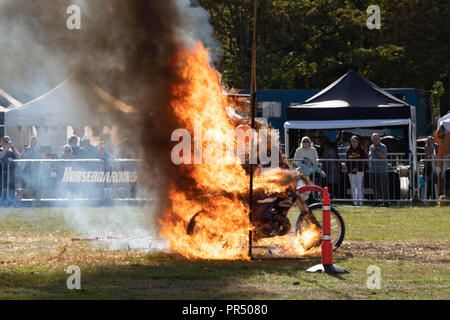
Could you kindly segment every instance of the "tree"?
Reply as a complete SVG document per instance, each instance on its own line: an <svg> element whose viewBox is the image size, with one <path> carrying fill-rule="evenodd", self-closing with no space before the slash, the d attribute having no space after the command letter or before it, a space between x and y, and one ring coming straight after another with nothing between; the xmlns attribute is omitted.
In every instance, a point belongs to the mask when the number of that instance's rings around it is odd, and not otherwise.
<svg viewBox="0 0 450 320"><path fill-rule="evenodd" d="M433 115L433 120L435 120L440 114L440 99L444 92L445 91L442 82L438 81L434 81L433 87L431 91L431 96Z"/></svg>
<svg viewBox="0 0 450 320"><path fill-rule="evenodd" d="M366 25L368 15L365 11L372 1L366 0L355 1L343 0L310 0L298 1L276 0L259 0L258 13L257 81L258 88L286 89L321 88L349 70L353 69L382 87L408 87L430 89L437 78L445 87L449 85L450 47L446 39L450 39L450 28L448 22L450 15L450 8L445 0L415 0L377 1L381 9L381 30L369 30ZM216 65L223 74L223 81L231 87L248 88L250 83L252 16L253 0L198 0L199 4L206 8L210 13L216 36L222 45L222 56L216 60ZM441 98L445 110L450 104L450 97L447 90Z"/></svg>

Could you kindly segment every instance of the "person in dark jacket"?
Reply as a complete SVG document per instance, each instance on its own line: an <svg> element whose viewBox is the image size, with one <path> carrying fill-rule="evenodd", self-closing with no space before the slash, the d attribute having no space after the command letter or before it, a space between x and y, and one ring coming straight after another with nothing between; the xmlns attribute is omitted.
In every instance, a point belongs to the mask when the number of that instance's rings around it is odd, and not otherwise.
<svg viewBox="0 0 450 320"><path fill-rule="evenodd" d="M71 136L68 140L68 144L71 148L71 153L73 156L73 158L78 158L79 156L80 147L78 143L78 137L74 135L75 136Z"/></svg>
<svg viewBox="0 0 450 320"><path fill-rule="evenodd" d="M15 179L16 165L13 161L21 158L21 154L17 151L10 137L5 135L0 142L0 160L3 164L1 167L3 182L3 190L2 201L4 200L7 205L11 205L10 200L15 199L15 191L16 183Z"/></svg>
<svg viewBox="0 0 450 320"><path fill-rule="evenodd" d="M78 153L78 158L83 159L99 159L99 152L98 148L92 145L91 146L90 140L87 136L83 136L80 141L80 147Z"/></svg>
<svg viewBox="0 0 450 320"><path fill-rule="evenodd" d="M346 161L347 172L350 180L352 197L355 205L362 205L363 196L364 180L364 173L366 165L366 161ZM350 140L350 145L347 150L346 155L346 159L357 160L357 159L366 160L368 159L368 155L360 145L359 137L353 135Z"/></svg>
<svg viewBox="0 0 450 320"><path fill-rule="evenodd" d="M322 144L322 150L321 159L329 159L322 162L323 166L323 170L324 170L327 176L326 184L329 188L330 194L332 198L337 198L339 195L339 189L338 187L339 183L339 179L338 162L335 161L338 159L338 154L336 144L325 140Z"/></svg>
<svg viewBox="0 0 450 320"><path fill-rule="evenodd" d="M25 190L33 196L37 195L39 191L39 183L42 172L41 171L41 163L37 162L33 162L29 161L31 162L26 162L23 171L23 186ZM31 137L29 146L23 148L25 149L21 156L23 160L24 159L31 159L29 160L38 159L42 159L43 157L42 153L38 150L38 141L37 137Z"/></svg>
<svg viewBox="0 0 450 320"><path fill-rule="evenodd" d="M370 162L370 177L371 183L369 184L373 187L374 195L376 200L383 200L384 202L380 203L379 206L384 207L389 206L389 188L388 165L387 156L388 150L385 144L381 143L381 138L379 133L372 133L372 140L373 144L369 148L369 159L373 161Z"/></svg>

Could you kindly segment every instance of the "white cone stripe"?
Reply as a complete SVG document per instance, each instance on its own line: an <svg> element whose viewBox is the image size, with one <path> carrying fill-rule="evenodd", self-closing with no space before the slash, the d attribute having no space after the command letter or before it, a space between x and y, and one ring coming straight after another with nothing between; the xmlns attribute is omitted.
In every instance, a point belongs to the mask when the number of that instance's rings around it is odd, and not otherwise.
<svg viewBox="0 0 450 320"><path fill-rule="evenodd" d="M330 211L331 207L329 206L323 206L322 209L324 211Z"/></svg>
<svg viewBox="0 0 450 320"><path fill-rule="evenodd" d="M330 242L331 238L331 235L323 235L323 240L325 241L329 240Z"/></svg>

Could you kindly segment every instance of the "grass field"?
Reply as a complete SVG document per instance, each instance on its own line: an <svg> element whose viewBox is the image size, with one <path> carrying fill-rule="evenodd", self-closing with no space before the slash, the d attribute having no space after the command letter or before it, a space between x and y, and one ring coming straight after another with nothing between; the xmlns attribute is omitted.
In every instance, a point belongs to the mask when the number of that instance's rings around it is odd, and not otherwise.
<svg viewBox="0 0 450 320"><path fill-rule="evenodd" d="M73 242L70 238L85 236L74 223L69 222L67 210L54 208L0 209L0 299L450 299L450 249L450 208L402 208L340 207L347 229L346 237L341 248L335 252L335 262L349 270L350 274L336 276L305 273L306 269L320 262L320 258L277 259L269 258L252 261L189 261L173 253L148 253L132 250L104 250L89 242ZM127 215L129 221L139 229L145 223L144 215L148 208L131 208L124 212L123 208L87 208L81 209L85 215L93 217L91 224L106 225L117 216ZM68 290L66 284L68 275L64 270L71 265L78 265L81 270L81 290ZM381 289L367 289L367 267L377 265L381 271Z"/></svg>

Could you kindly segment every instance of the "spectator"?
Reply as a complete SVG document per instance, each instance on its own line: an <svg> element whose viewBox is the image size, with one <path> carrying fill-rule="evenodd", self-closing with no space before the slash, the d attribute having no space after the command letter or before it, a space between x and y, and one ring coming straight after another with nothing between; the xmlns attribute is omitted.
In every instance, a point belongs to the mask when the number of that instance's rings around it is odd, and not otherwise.
<svg viewBox="0 0 450 320"><path fill-rule="evenodd" d="M98 148L92 145L91 146L90 139L86 136L81 137L79 153L78 157L82 159L99 159L99 155Z"/></svg>
<svg viewBox="0 0 450 320"><path fill-rule="evenodd" d="M362 205L364 184L364 174L366 163L363 161L347 161L346 164L347 171L351 187L352 198L355 206ZM359 137L353 135L350 140L350 145L346 152L346 159L368 159L367 153L364 150L360 145Z"/></svg>
<svg viewBox="0 0 450 320"><path fill-rule="evenodd" d="M437 171L438 168L435 161L437 157L436 156L436 152L435 147L434 138L430 136L427 139L425 146L425 155L424 159L426 159L425 163L424 172L424 179L426 183L426 198L437 199L437 195L436 191L438 179Z"/></svg>
<svg viewBox="0 0 450 320"><path fill-rule="evenodd" d="M370 143L370 139L366 137L363 137L361 140L360 144L362 149L366 152L367 155L369 152Z"/></svg>
<svg viewBox="0 0 450 320"><path fill-rule="evenodd" d="M111 135L109 134L106 134L102 135L99 147L99 158L107 162L109 162L113 159L115 158L115 154L116 152L114 146L111 141Z"/></svg>
<svg viewBox="0 0 450 320"><path fill-rule="evenodd" d="M318 151L318 152L321 156L323 159L323 155L325 150L326 145L328 145L332 142L330 140L327 136L323 136L320 140L320 147Z"/></svg>
<svg viewBox="0 0 450 320"><path fill-rule="evenodd" d="M3 164L2 171L3 185L7 187L5 189L4 187L2 199L8 201L8 195L7 191L9 191L9 199L11 196L15 197L15 172L16 167L14 162L11 161L22 158L21 156L17 151L10 137L5 135L1 140L0 153L0 158ZM9 173L9 185L8 182L8 171Z"/></svg>
<svg viewBox="0 0 450 320"><path fill-rule="evenodd" d="M309 159L310 160L312 164L317 164L318 156L317 150L312 146L311 145L311 139L306 136L302 138L300 146L296 151L294 157L294 164L297 166L301 165L302 162L305 157Z"/></svg>
<svg viewBox="0 0 450 320"><path fill-rule="evenodd" d="M434 134L435 138L435 142L437 143L438 147L438 151L436 151L436 154L437 158L444 159L444 158L447 154L447 152L450 147L450 131L446 130L446 129L443 123L442 122L437 129ZM444 178L444 174L445 172L443 169L444 162L437 162L437 166L441 169L442 173L442 177ZM441 181L444 182L444 179L440 180L440 184L439 188L442 193L445 193L444 186L443 182L441 185Z"/></svg>
<svg viewBox="0 0 450 320"><path fill-rule="evenodd" d="M300 162L298 167L297 170L301 172L305 175L309 177L313 182L316 173L320 174L323 178L326 177L326 173L320 169L317 165L317 164L311 162L310 158L305 157L302 162Z"/></svg>
<svg viewBox="0 0 450 320"><path fill-rule="evenodd" d="M29 162L25 164L23 172L24 176L23 177L24 188L31 192L31 196L35 195L39 188L40 172L40 162ZM22 156L23 159L42 159L43 157L39 151L37 147L38 141L37 137L32 137L30 140L30 144L27 148L26 146Z"/></svg>
<svg viewBox="0 0 450 320"><path fill-rule="evenodd" d="M444 191L445 196L449 197L450 195L450 144L449 146L447 155L442 159L444 159L443 168Z"/></svg>
<svg viewBox="0 0 450 320"><path fill-rule="evenodd" d="M73 155L73 151L70 145L65 145L63 148L60 158L60 159L64 159L69 160L69 159L73 159L77 158Z"/></svg>
<svg viewBox="0 0 450 320"><path fill-rule="evenodd" d="M22 154L22 158L25 159L42 159L42 156L41 152L37 149L38 141L37 137L32 137L30 140L30 145L25 147L24 149L25 149L23 153Z"/></svg>
<svg viewBox="0 0 450 320"><path fill-rule="evenodd" d="M72 154L75 158L79 156L79 152L80 148L78 142L78 137L74 135L75 136L71 136L68 140L68 144L71 148L72 152Z"/></svg>
<svg viewBox="0 0 450 320"><path fill-rule="evenodd" d="M370 172L370 177L371 185L374 191L375 199L377 200L381 199L385 201L379 205L381 206L388 206L387 200L389 199L389 184L387 164L387 147L381 143L381 139L379 133L374 133L372 136L372 140L373 144L369 148L369 157L371 161Z"/></svg>
<svg viewBox="0 0 450 320"><path fill-rule="evenodd" d="M338 190L339 178L338 165L337 161L338 157L336 145L330 142L325 140L322 144L322 154L321 159L327 159L330 161L325 161L321 164L323 164L323 168L327 176L327 186L329 187L332 198L338 198Z"/></svg>

